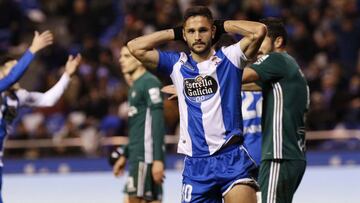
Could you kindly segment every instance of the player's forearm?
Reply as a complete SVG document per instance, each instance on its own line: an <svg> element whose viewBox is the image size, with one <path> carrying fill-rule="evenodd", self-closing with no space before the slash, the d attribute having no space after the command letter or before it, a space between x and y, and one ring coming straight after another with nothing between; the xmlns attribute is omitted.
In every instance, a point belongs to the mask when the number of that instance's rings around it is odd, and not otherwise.
<svg viewBox="0 0 360 203"><path fill-rule="evenodd" d="M35 106L44 107L49 107L55 105L63 94L70 82L70 78L68 74L64 73L63 75L57 83L50 89L44 93L43 94L39 94L39 97L37 98L34 97L33 99L35 104Z"/></svg>
<svg viewBox="0 0 360 203"><path fill-rule="evenodd" d="M15 66L16 67L13 67L9 74L2 79L0 81L0 92L1 92L12 86L12 85L18 81L25 72L27 69L27 68L33 59L34 58L34 54L30 52L32 51L27 50Z"/></svg>
<svg viewBox="0 0 360 203"><path fill-rule="evenodd" d="M242 50L247 58L248 59L252 59L258 52L258 51L267 32L266 26L264 24L250 21L246 21L240 20L238 21L225 21L224 26L224 27L227 32L239 34L243 35L244 37L240 42L240 46Z"/></svg>
<svg viewBox="0 0 360 203"><path fill-rule="evenodd" d="M252 40L254 40L262 38L266 35L267 30L265 25L261 23L251 21L239 20L228 20L224 22L224 28L226 32L230 33L239 34Z"/></svg>
<svg viewBox="0 0 360 203"><path fill-rule="evenodd" d="M155 48L159 45L172 40L174 39L174 33L172 29L168 29L166 30L158 31L153 33L136 38L130 41L129 41L127 45L131 53L136 57L141 59L147 50L148 51L152 50Z"/></svg>
<svg viewBox="0 0 360 203"><path fill-rule="evenodd" d="M255 70L249 67L245 67L243 73L242 80L242 84L245 84L255 82L261 79L260 78L260 77Z"/></svg>

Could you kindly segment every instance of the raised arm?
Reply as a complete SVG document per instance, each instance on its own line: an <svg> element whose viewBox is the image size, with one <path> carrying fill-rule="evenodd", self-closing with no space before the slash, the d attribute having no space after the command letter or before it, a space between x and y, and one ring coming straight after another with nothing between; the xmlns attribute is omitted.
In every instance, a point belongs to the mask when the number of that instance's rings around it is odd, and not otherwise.
<svg viewBox="0 0 360 203"><path fill-rule="evenodd" d="M136 38L128 42L127 46L132 55L136 57L145 67L149 68L154 69L157 67L159 60L159 55L158 51L154 48L159 45L168 41L174 40L174 33L173 29L168 29L166 30L158 31L153 33Z"/></svg>
<svg viewBox="0 0 360 203"><path fill-rule="evenodd" d="M260 46L265 36L266 36L267 30L265 25L261 23L251 21L239 20L228 20L224 22L224 30L229 33L239 34L243 36L243 37L240 42L240 47L243 52L244 52L245 56L249 59L253 58L257 53ZM218 25L217 28L218 30Z"/></svg>
<svg viewBox="0 0 360 203"><path fill-rule="evenodd" d="M22 99L21 103L24 105L30 106L43 107L49 107L55 105L56 103L60 98L61 97L68 86L70 82L71 77L75 72L80 63L81 59L80 55L75 56L77 57L69 56L69 57L65 67L65 71L61 78L60 79L54 86L44 93L38 92L27 92L27 94L22 96L23 97L19 96L19 99Z"/></svg>
<svg viewBox="0 0 360 203"><path fill-rule="evenodd" d="M40 50L44 48L53 43L53 36L51 32L50 31L46 31L40 34L38 33L40 32L35 31L35 35L34 37L31 45L21 58L17 63L5 77L0 80L0 92L1 92L7 89L17 82L25 72L26 71L28 66L33 59L35 54Z"/></svg>

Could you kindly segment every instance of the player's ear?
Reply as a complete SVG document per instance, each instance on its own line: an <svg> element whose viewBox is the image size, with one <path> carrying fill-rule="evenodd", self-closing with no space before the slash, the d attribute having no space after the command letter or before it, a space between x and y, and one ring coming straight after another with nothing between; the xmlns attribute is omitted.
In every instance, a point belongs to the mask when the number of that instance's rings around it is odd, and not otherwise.
<svg viewBox="0 0 360 203"><path fill-rule="evenodd" d="M281 48L283 46L284 40L282 37L278 36L278 38L277 36L274 42L275 49L276 48Z"/></svg>
<svg viewBox="0 0 360 203"><path fill-rule="evenodd" d="M183 39L186 43L187 41L185 36L185 32L183 27L182 31L183 35Z"/></svg>

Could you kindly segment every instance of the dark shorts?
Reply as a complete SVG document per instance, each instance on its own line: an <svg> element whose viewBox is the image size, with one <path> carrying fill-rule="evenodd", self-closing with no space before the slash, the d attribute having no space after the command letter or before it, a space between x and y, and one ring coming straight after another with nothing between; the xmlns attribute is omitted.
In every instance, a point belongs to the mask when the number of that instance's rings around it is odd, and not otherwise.
<svg viewBox="0 0 360 203"><path fill-rule="evenodd" d="M263 160L260 166L259 181L261 192L262 203L291 203L293 196L301 181L305 171L306 165L306 161L300 160Z"/></svg>
<svg viewBox="0 0 360 203"><path fill-rule="evenodd" d="M248 184L253 187L257 187L256 181L253 177L253 172L258 168L243 146L236 145L232 145L211 156L205 157L185 157L185 165L183 173L182 200L183 203L191 202L192 203L222 203L223 196L232 189L234 185L241 184Z"/></svg>
<svg viewBox="0 0 360 203"><path fill-rule="evenodd" d="M153 180L152 175L151 168L152 170L152 164L148 164L141 161L137 161L133 162L129 162L129 176L128 176L124 191L130 196L138 197L144 199L148 201L161 200L162 198L162 185L155 184Z"/></svg>

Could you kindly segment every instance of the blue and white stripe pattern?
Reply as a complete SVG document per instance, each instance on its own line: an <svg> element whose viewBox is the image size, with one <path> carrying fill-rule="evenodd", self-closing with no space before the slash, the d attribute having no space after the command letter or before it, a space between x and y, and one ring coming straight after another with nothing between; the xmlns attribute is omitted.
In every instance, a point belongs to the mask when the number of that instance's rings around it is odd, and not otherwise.
<svg viewBox="0 0 360 203"><path fill-rule="evenodd" d="M241 82L244 65L245 67L246 58L240 47L239 42L228 47L224 47L215 53L208 60L198 63L193 60L191 56L184 53L168 52L163 52L159 51L159 70L170 75L178 93L178 98L180 114L180 138L178 146L178 152L193 157L202 157L211 155L217 151L234 136L242 136L241 96Z"/></svg>

